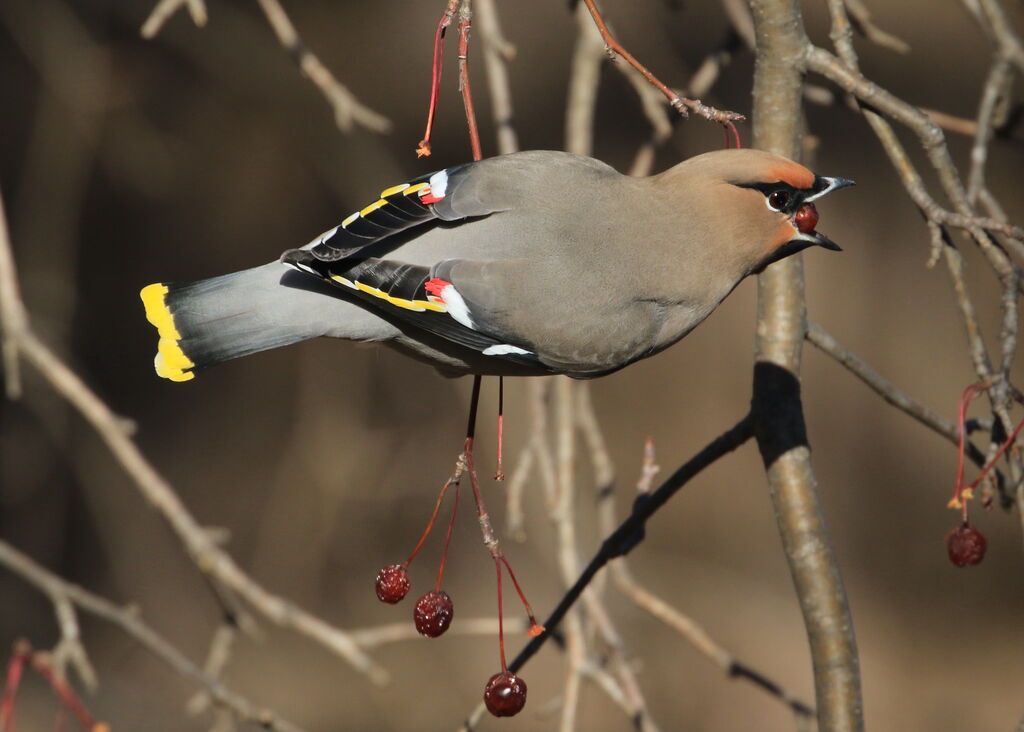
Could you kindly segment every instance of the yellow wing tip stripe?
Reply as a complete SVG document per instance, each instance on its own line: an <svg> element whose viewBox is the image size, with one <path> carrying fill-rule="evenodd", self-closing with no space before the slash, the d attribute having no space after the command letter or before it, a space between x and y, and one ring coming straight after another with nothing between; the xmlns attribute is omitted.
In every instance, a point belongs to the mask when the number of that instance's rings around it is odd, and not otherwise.
<svg viewBox="0 0 1024 732"><path fill-rule="evenodd" d="M429 189L429 182L423 182L411 186L407 183L400 184L387 189L381 192L380 199L358 211L353 213L343 220L340 226L345 229L353 222L361 216L365 217L374 211L388 205L387 197L401 193L404 195L409 195Z"/></svg>
<svg viewBox="0 0 1024 732"><path fill-rule="evenodd" d="M417 312L430 311L443 313L447 311L447 307L444 303L433 298L429 300L412 300L395 297L379 289L358 281L353 281L338 275L332 275L331 279L348 287L356 289L370 295L384 300L394 306Z"/></svg>
<svg viewBox="0 0 1024 732"><path fill-rule="evenodd" d="M359 211L359 215L364 217L383 206L388 205L388 202L384 198L380 198L380 199L373 203L367 206Z"/></svg>
<svg viewBox="0 0 1024 732"><path fill-rule="evenodd" d="M166 304L165 297L168 291L167 286L161 283L154 283L143 288L140 293L145 309L147 319L159 332L158 352L154 360L155 370L159 376L178 382L190 380L196 375L192 372L184 370L194 368L194 363L187 357L179 345L180 335L174 323L173 316Z"/></svg>
<svg viewBox="0 0 1024 732"><path fill-rule="evenodd" d="M380 197L383 199L395 194L405 191L406 189L410 187L408 183L403 183L398 185L391 187L385 190L380 193Z"/></svg>

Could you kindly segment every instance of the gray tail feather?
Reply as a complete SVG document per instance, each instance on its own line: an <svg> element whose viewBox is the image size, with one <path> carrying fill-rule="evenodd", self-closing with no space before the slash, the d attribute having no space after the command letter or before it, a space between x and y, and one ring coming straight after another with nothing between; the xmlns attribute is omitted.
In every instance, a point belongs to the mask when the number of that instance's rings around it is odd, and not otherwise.
<svg viewBox="0 0 1024 732"><path fill-rule="evenodd" d="M148 319L158 330L160 338L155 364L158 375L174 381L185 381L193 378L197 370L231 359L322 335L325 329L315 321L301 290L281 286L281 278L291 269L278 262L201 281L181 283L159 283L147 286L141 293Z"/></svg>

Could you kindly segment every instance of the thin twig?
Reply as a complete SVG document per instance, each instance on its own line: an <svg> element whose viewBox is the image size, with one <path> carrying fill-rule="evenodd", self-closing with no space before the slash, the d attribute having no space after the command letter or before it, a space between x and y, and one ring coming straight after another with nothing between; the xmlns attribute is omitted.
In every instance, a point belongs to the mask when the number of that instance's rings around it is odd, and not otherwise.
<svg viewBox="0 0 1024 732"><path fill-rule="evenodd" d="M154 468L131 438L127 421L118 416L69 368L44 344L28 326L23 324L12 330L5 326L5 332L16 336L19 354L43 376L53 389L71 404L90 424L135 484L142 495L166 520L193 561L205 575L241 596L260 613L276 624L291 629L320 643L346 660L375 683L384 684L388 679L388 672L362 652L344 632L264 589L239 568L232 558L217 545L210 533L198 524L169 484ZM6 224L0 215L0 282L16 281ZM24 305L18 300L11 311L25 323ZM13 292L4 286L4 293Z"/></svg>
<svg viewBox="0 0 1024 732"><path fill-rule="evenodd" d="M482 50L490 94L498 154L507 154L518 150L518 142L515 129L511 90L507 65L515 58L515 48L506 40L502 34L494 0L477 0L476 11L482 45Z"/></svg>
<svg viewBox="0 0 1024 732"><path fill-rule="evenodd" d="M389 120L361 103L347 88L338 81L331 72L303 42L278 0L257 0L280 43L295 61L301 70L319 89L333 110L337 126L344 132L350 132L355 124L375 132L386 133L392 128Z"/></svg>
<svg viewBox="0 0 1024 732"><path fill-rule="evenodd" d="M897 37L879 28L873 21L869 10L862 0L844 0L851 18L857 30L869 40L879 46L901 54L907 54L911 50L909 44Z"/></svg>
<svg viewBox="0 0 1024 732"><path fill-rule="evenodd" d="M202 686L218 703L231 709L241 719L257 723L265 728L282 732L302 732L299 727L254 704L245 698L227 689L215 678L208 675L141 619L136 609L118 607L109 601L55 575L4 541L0 541L0 564L50 597L61 597L90 614L114 624L182 676Z"/></svg>
<svg viewBox="0 0 1024 732"><path fill-rule="evenodd" d="M423 638L412 623L405 622L350 630L349 632L353 639L360 647L369 649L395 643L415 640ZM446 636L474 636L478 635L495 636L498 631L498 618L480 618L460 619L446 631ZM524 618L504 619L505 630L525 633L529 628L529 622Z"/></svg>
<svg viewBox="0 0 1024 732"><path fill-rule="evenodd" d="M9 399L19 399L22 390L19 359L19 340L28 327L27 315L21 299L4 205L0 195L0 348L2 352L6 394Z"/></svg>
<svg viewBox="0 0 1024 732"><path fill-rule="evenodd" d="M583 0L604 41L608 53L614 59L615 55L621 56L651 84L657 88L668 100L669 105L685 117L692 112L709 120L725 124L745 119L744 115L734 112L714 108L704 104L700 100L682 97L665 85L627 51L611 34L594 0Z"/></svg>
<svg viewBox="0 0 1024 732"><path fill-rule="evenodd" d="M146 39L151 39L159 33L168 19L183 6L187 8L194 24L201 28L206 25L208 18L204 0L159 0L142 26L140 32L141 36Z"/></svg>
<svg viewBox="0 0 1024 732"><path fill-rule="evenodd" d="M636 504L631 514L616 529L604 539L601 546L544 622L545 632L530 641L509 665L509 670L514 672L521 668L550 638L562 620L597 574L610 560L630 552L643 538L643 530L646 523L683 485L720 458L744 444L752 435L752 420L748 416L706 446L692 458L681 466L648 497Z"/></svg>

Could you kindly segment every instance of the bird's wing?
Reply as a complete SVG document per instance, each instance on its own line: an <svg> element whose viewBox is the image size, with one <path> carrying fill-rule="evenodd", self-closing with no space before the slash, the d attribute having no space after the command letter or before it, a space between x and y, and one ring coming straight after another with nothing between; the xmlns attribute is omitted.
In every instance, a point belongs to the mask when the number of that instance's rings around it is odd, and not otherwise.
<svg viewBox="0 0 1024 732"><path fill-rule="evenodd" d="M539 359L534 346L523 337L508 333L499 323L500 319L486 309L464 299L453 281L452 269L473 270L480 264L491 268L496 263L479 263L455 259L444 260L430 267L377 258L349 259L334 262L320 260L310 250L294 250L285 254L282 261L340 288L365 306L389 320L399 322L487 356L538 369L555 371ZM502 262L497 266L515 269L516 262Z"/></svg>
<svg viewBox="0 0 1024 732"><path fill-rule="evenodd" d="M617 176L613 169L593 159L556 151L527 151L456 166L428 174L382 191L378 199L344 219L339 225L323 234L303 248L320 261L331 262L348 258L405 230L435 221L458 222L528 205L538 199L544 199L554 177L584 182L588 176Z"/></svg>

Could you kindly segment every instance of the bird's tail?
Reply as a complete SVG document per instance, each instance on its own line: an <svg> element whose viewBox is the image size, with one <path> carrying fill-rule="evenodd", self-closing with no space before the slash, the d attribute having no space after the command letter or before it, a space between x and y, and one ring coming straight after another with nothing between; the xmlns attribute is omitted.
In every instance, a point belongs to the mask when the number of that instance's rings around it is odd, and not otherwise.
<svg viewBox="0 0 1024 732"><path fill-rule="evenodd" d="M280 286L281 278L289 269L283 265L275 263L201 281L181 283L156 283L143 288L140 294L145 307L147 319L157 328L159 335L158 351L154 361L157 374L172 381L191 381L197 371L214 364L260 351L289 344L323 334L307 311L305 318L299 308L306 304L301 291Z"/></svg>

